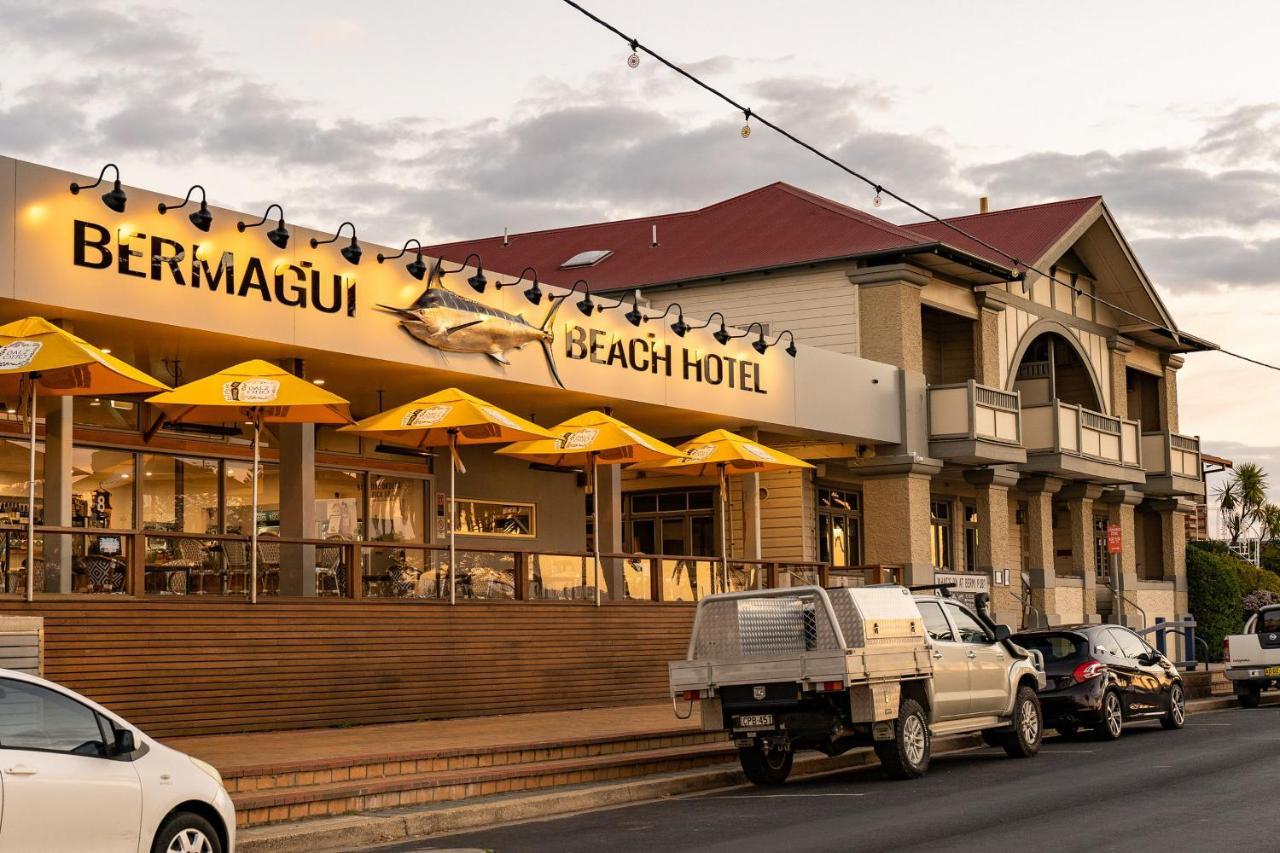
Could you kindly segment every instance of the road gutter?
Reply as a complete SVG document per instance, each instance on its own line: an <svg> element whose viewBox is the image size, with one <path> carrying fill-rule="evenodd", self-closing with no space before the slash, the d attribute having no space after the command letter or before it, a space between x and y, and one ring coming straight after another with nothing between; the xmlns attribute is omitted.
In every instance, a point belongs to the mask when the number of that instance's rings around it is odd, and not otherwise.
<svg viewBox="0 0 1280 853"><path fill-rule="evenodd" d="M695 770L653 775L625 781L555 788L541 793L495 795L471 801L311 819L245 829L238 833L237 853L318 853L347 850L529 820L556 817L725 788L739 787L746 782L737 764L725 764ZM877 764L871 748L857 748L833 759L810 753L796 760L791 778L810 777ZM977 734L939 737L933 743L934 755L954 753L985 745ZM1237 707L1234 696L1191 700L1186 707L1188 715ZM1263 705L1280 705L1280 697L1267 697Z"/></svg>

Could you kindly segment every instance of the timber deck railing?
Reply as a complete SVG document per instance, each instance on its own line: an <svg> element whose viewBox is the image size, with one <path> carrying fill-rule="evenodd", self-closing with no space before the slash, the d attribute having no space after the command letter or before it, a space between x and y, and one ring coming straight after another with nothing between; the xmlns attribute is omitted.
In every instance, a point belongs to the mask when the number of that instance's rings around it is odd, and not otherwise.
<svg viewBox="0 0 1280 853"><path fill-rule="evenodd" d="M233 534L37 525L36 597L168 597L193 600L248 600L249 537ZM259 597L344 600L449 602L448 547L421 543L260 535L257 580ZM594 560L591 552L459 547L457 551L457 601L595 601ZM693 602L711 593L725 591L719 556L605 553L601 555L601 598L607 602ZM790 560L751 560L732 558L728 562L728 591L801 585L856 586L897 581L901 572L894 566L833 567L821 562ZM0 525L0 599L20 597L26 588L26 527Z"/></svg>

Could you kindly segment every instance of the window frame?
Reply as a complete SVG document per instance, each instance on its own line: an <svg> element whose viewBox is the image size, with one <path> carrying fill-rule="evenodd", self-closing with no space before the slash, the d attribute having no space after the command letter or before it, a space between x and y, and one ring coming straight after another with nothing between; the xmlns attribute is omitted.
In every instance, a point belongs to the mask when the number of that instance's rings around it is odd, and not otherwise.
<svg viewBox="0 0 1280 853"><path fill-rule="evenodd" d="M474 498L455 496L453 500L454 522L454 531L456 536L461 537L530 540L536 539L538 535L538 506L536 501L502 500L486 498ZM496 506L497 507L520 507L529 509L530 533L481 532L464 530L457 523L462 514L461 509L463 504ZM448 511L448 500L447 495L445 499L446 506L445 513L447 519Z"/></svg>
<svg viewBox="0 0 1280 853"><path fill-rule="evenodd" d="M931 642L946 642L955 643L959 642L956 628L946 611L941 602L933 600L916 601L918 609L920 609L926 634ZM935 638L929 630L925 609L930 606L934 607L942 617L943 621L947 626L950 633L950 639Z"/></svg>
<svg viewBox="0 0 1280 853"><path fill-rule="evenodd" d="M995 640L989 629L970 611L958 602L950 601L942 602L944 611L947 611L958 641L963 644L972 645L992 645ZM978 641L965 639L961 630L959 623L954 617L954 613L950 608L963 614L971 620L982 632L986 640Z"/></svg>
<svg viewBox="0 0 1280 853"><path fill-rule="evenodd" d="M29 746L8 745L0 737L0 750L39 752L39 753L109 760L113 758L111 753L114 743L113 738L108 738L103 721L111 728L111 722L99 711L74 696L46 685L12 678L0 677L0 691L8 685L19 685L26 689L40 691L51 694L72 704L88 712L101 738L102 753L96 755L92 755L61 749L54 749Z"/></svg>
<svg viewBox="0 0 1280 853"><path fill-rule="evenodd" d="M862 490L846 484L830 483L818 483L815 487L815 534L820 556L825 545L829 557L833 554L833 541L823 541L823 524L824 516L829 521L828 531L833 532L836 519L845 523L856 538L856 548L848 548L846 542L846 552L849 562L840 566L831 561L831 567L839 569L856 567L863 564L864 534L863 519L864 507ZM824 492L829 494L835 492L855 498L851 509L824 506L822 501Z"/></svg>

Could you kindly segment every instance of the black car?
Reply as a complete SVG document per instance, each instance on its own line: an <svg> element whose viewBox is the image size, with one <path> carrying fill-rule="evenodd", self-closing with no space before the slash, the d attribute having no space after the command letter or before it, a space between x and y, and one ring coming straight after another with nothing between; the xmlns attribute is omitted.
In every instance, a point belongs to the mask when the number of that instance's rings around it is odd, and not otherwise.
<svg viewBox="0 0 1280 853"><path fill-rule="evenodd" d="M1181 676L1171 662L1126 627L1106 624L1069 626L1021 632L1012 637L1014 643L1043 655L1046 672L1046 686L1039 694L1044 722L1065 736L1073 736L1083 727L1089 727L1102 739L1118 739L1126 722L1157 718L1166 729L1180 729L1185 723L1185 698Z"/></svg>

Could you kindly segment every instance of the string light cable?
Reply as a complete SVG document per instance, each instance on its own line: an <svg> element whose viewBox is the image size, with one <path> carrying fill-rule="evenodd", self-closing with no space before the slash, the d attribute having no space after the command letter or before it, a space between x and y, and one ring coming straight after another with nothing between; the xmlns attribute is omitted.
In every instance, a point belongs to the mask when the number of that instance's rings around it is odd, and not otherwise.
<svg viewBox="0 0 1280 853"><path fill-rule="evenodd" d="M743 114L748 121L760 124L850 176L862 182L875 191L874 203L879 206L883 196L893 199L913 211L1011 262L1015 268L1021 267L1069 290L1078 296L1092 300L1151 328L1165 332L1180 344L1182 334L1177 330L1085 290L1038 268L948 220L944 219L829 154L751 109L626 33L573 0L561 1L600 26L624 40L631 49L635 61L628 60L628 65L633 68L638 64L638 55L642 52ZM1280 366L1216 346L1213 351L1265 368L1280 371ZM750 134L744 124L744 137ZM1026 277L1024 273L1010 282Z"/></svg>

